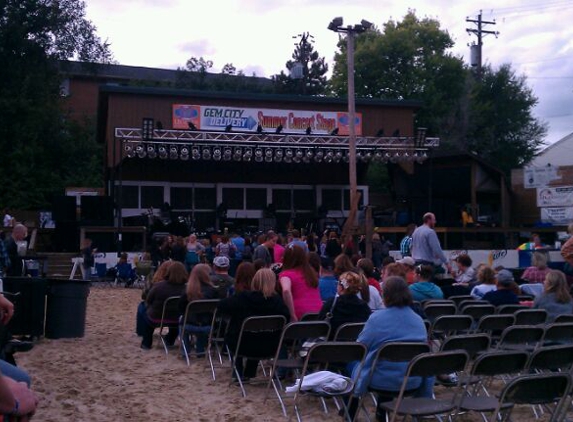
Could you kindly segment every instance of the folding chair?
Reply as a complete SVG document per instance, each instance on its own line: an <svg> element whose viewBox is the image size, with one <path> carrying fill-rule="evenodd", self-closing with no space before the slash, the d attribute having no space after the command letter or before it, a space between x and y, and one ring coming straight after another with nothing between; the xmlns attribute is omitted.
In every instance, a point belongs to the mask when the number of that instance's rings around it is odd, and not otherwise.
<svg viewBox="0 0 573 422"><path fill-rule="evenodd" d="M151 262L147 261L139 261L135 267L135 271L137 278L133 286L142 288L146 286L148 280L152 277L154 269Z"/></svg>
<svg viewBox="0 0 573 422"><path fill-rule="evenodd" d="M566 401L571 388L571 378L569 374L565 373L543 373L541 374L525 375L519 376L512 380L505 386L500 395L499 403L491 418L491 422L498 420L504 421L509 420L515 405L527 404L530 405L545 405L545 408L550 411L551 415L550 421L555 421L562 420L561 412L564 411ZM554 405L552 411L548 405Z"/></svg>
<svg viewBox="0 0 573 422"><path fill-rule="evenodd" d="M474 298L466 300L461 301L458 305L458 311L461 313L467 306L480 305L490 305L492 304L488 301L479 299L472 299Z"/></svg>
<svg viewBox="0 0 573 422"><path fill-rule="evenodd" d="M519 350L532 351L536 349L542 340L545 332L544 328L537 326L520 326L519 325L507 327L502 333L499 342L497 342L496 347L498 349L511 350Z"/></svg>
<svg viewBox="0 0 573 422"><path fill-rule="evenodd" d="M378 401L374 398L374 394L390 397L397 397L401 391L390 391L378 389L371 384L374 373L379 365L384 362L399 362L408 363L414 358L419 355L430 352L430 348L427 343L415 342L393 342L382 345L377 351L373 359L366 382L368 391L372 395L375 405ZM365 398L364 395L359 398L358 410L362 410L366 414L369 420L368 411L364 403Z"/></svg>
<svg viewBox="0 0 573 422"><path fill-rule="evenodd" d="M286 323L286 318L281 315L272 315L268 316L256 316L248 317L243 321L236 346L232 352L227 344L226 347L228 352L231 357L232 370L236 376L237 381L240 387L243 397L246 397L246 391L242 380L243 375L239 373L237 366L237 360L243 358L257 360L271 359L275 356L281 333ZM252 345L256 343L259 347L256 352L249 351L245 350L245 345ZM262 347L263 342L267 342L271 343L266 349ZM276 344L274 341L273 336L276 336Z"/></svg>
<svg viewBox="0 0 573 422"><path fill-rule="evenodd" d="M358 337L362 331L366 323L345 323L338 327L332 341L357 341Z"/></svg>
<svg viewBox="0 0 573 422"><path fill-rule="evenodd" d="M302 316L300 320L301 322L308 321L318 321L319 319L319 313L314 313L310 312L312 313L306 313L303 315Z"/></svg>
<svg viewBox="0 0 573 422"><path fill-rule="evenodd" d="M448 299L454 302L454 303L458 308L459 306L459 304L464 301L474 300L474 298L470 295L453 295L455 296L450 296Z"/></svg>
<svg viewBox="0 0 573 422"><path fill-rule="evenodd" d="M178 305L180 296L171 296L165 300L163 306L161 319L159 322L159 335L165 352L168 356L168 347L163 335L163 328L178 328L179 324L179 310Z"/></svg>
<svg viewBox="0 0 573 422"><path fill-rule="evenodd" d="M545 327L545 334L543 339L543 343L545 346L561 344L573 344L573 323L559 323L555 322L557 323L550 324Z"/></svg>
<svg viewBox="0 0 573 422"><path fill-rule="evenodd" d="M523 309L515 312L515 325L536 325L545 324L547 319L548 314L546 310L542 309Z"/></svg>
<svg viewBox="0 0 573 422"><path fill-rule="evenodd" d="M212 325L212 321L216 316L216 310L219 302L218 298L213 300L198 300L192 301L187 304L184 316L180 326L180 344L184 354L188 366L190 366L188 343L185 339L188 335L196 333L202 334L208 336ZM194 317L200 317L204 319L208 316L209 318L209 324L201 327L196 324L193 324ZM197 327L192 329L188 329L189 326Z"/></svg>
<svg viewBox="0 0 573 422"><path fill-rule="evenodd" d="M475 323L477 324L481 318L487 315L491 315L495 314L495 306L488 304L472 304L464 307L459 313L463 315L467 315L471 316Z"/></svg>
<svg viewBox="0 0 573 422"><path fill-rule="evenodd" d="M426 306L433 305L444 305L442 304L448 305L455 304L452 300L448 299L426 299L422 301L422 304L425 309Z"/></svg>
<svg viewBox="0 0 573 422"><path fill-rule="evenodd" d="M432 322L440 316L447 315L456 315L457 309L453 302L448 303L444 303L438 304L430 303L424 306L423 310L428 320Z"/></svg>
<svg viewBox="0 0 573 422"><path fill-rule="evenodd" d="M487 315L481 318L478 323L475 332L480 333L486 333L490 335L493 342L497 341L502 331L506 328L513 325L515 320L515 315L506 314L504 315Z"/></svg>
<svg viewBox="0 0 573 422"><path fill-rule="evenodd" d="M569 371L573 363L573 344L567 345L560 345L541 347L534 351L531 355L527 365L527 369L532 372L563 371Z"/></svg>
<svg viewBox="0 0 573 422"><path fill-rule="evenodd" d="M302 346L306 340L321 338L328 339L330 332L330 324L325 321L302 321L288 324L284 327L275 356L273 360L264 400L266 402L271 383L273 387L282 409L283 414L287 417L287 410L281 393L284 389L277 368L283 368L283 370L293 370L297 372L303 368L304 364L304 359L301 352Z"/></svg>
<svg viewBox="0 0 573 422"><path fill-rule="evenodd" d="M473 323L473 319L467 315L444 315L436 318L433 322L430 329L429 336L430 340L440 340L461 332L465 332L469 331Z"/></svg>
<svg viewBox="0 0 573 422"><path fill-rule="evenodd" d="M228 317L215 313L212 322L209 334L206 352L210 367L213 380L216 380L215 365L213 359L213 354L216 353L218 362L222 366L223 364L223 354L225 350L225 345L224 337L228 328L230 320ZM231 360L230 356L227 355L230 362Z"/></svg>
<svg viewBox="0 0 573 422"><path fill-rule="evenodd" d="M486 420L484 413L495 411L499 404L497 397L489 392L489 388L496 377L512 375L523 371L528 361L529 356L527 352L521 351L491 351L483 354L477 358L468 374L468 379L477 378L479 382L473 383L473 391L470 391L470 383L466 384L464 395L460 403L460 411L472 411L481 413L484 420Z"/></svg>
<svg viewBox="0 0 573 422"><path fill-rule="evenodd" d="M321 369L328 370L331 365L345 365L357 361L359 366L359 371L362 367L367 351L366 347L362 343L354 342L322 342L316 344L308 351L301 374L301 378L297 380L293 401L294 412L299 422L302 420L298 403L301 395L306 394L323 398L333 398L338 407L337 398L341 398L348 397L352 393L353 387L339 393L330 393L330 394L313 391L303 391L304 378L310 373L310 370ZM351 420L346 403L342 399L342 406L344 410L345 419L349 421Z"/></svg>
<svg viewBox="0 0 573 422"><path fill-rule="evenodd" d="M515 314L517 311L531 309L526 306L514 304L510 304L506 305L501 305L497 307L496 313L499 314Z"/></svg>
<svg viewBox="0 0 573 422"><path fill-rule="evenodd" d="M450 413L457 409L461 390L459 380L453 395L447 399L405 397L405 393L407 385L408 379L415 376L424 377L428 377L455 372L462 372L466 367L469 359L468 354L464 351L451 351L447 352L425 353L414 358L410 363L399 394L397 398L390 402L382 403L379 405L392 415L390 422L394 422L398 415L409 415L413 418Z"/></svg>
<svg viewBox="0 0 573 422"><path fill-rule="evenodd" d="M471 334L452 336L446 339L441 345L440 351L465 350L468 354L470 361L473 361L479 354L488 350L490 346L491 340L489 335L481 333L477 334Z"/></svg>
<svg viewBox="0 0 573 422"><path fill-rule="evenodd" d="M567 323L572 322L573 324L573 314L560 314L562 315L558 315L554 321L556 323Z"/></svg>

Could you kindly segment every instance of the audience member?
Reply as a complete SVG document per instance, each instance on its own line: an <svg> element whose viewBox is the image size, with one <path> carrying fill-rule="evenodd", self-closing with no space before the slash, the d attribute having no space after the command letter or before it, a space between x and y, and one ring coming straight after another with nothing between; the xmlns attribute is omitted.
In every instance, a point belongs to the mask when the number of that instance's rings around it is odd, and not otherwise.
<svg viewBox="0 0 573 422"><path fill-rule="evenodd" d="M374 278L374 267L373 262L367 258L363 258L357 261L357 268L363 273L366 278L369 285L374 287L378 292L381 296L382 293L379 281Z"/></svg>
<svg viewBox="0 0 573 422"><path fill-rule="evenodd" d="M28 234L27 227L19 223L13 227L12 235L7 237L4 242L5 242L6 253L8 254L8 261L9 265L6 271L7 276L23 276L23 260L22 256L25 255L26 249L25 240ZM22 247L24 253L22 254Z"/></svg>
<svg viewBox="0 0 573 422"><path fill-rule="evenodd" d="M265 262L265 266L268 267L274 262L274 249L276 244L277 236L274 232L269 231L264 238L264 242L256 247L253 254L253 261L261 259Z"/></svg>
<svg viewBox="0 0 573 422"><path fill-rule="evenodd" d="M396 261L396 263L400 264L403 266L406 273L405 277L404 277L406 281L409 285L414 283L416 281L415 278L416 275L415 272L416 263L412 257L408 256L405 257Z"/></svg>
<svg viewBox="0 0 573 422"><path fill-rule="evenodd" d="M285 251L285 247L283 246L284 242L284 240L283 236L279 234L280 235L276 235L274 245L272 246L273 256L273 262L280 263L282 264Z"/></svg>
<svg viewBox="0 0 573 422"><path fill-rule="evenodd" d="M416 229L416 225L412 223L406 227L406 233L404 237L402 239L400 243L400 250L402 257L403 258L407 256L411 256L412 235L415 229Z"/></svg>
<svg viewBox="0 0 573 422"><path fill-rule="evenodd" d="M92 270L94 266L94 253L98 251L92 247L92 240L86 237L82 242L81 254L82 256L82 274L84 280L89 280L91 276Z"/></svg>
<svg viewBox="0 0 573 422"><path fill-rule="evenodd" d="M473 284L475 284L476 278L476 273L472 266L472 260L468 254L462 254L456 257L455 261L457 265L457 271L451 271L451 275L454 277L456 284L460 284L468 287Z"/></svg>
<svg viewBox="0 0 573 422"><path fill-rule="evenodd" d="M531 266L526 269L520 278L528 283L544 283L548 274L551 270L547 265L548 257L546 253L537 251L533 253L531 259Z"/></svg>
<svg viewBox="0 0 573 422"><path fill-rule="evenodd" d="M548 312L548 317L547 322L553 322L558 315L565 314L573 314L573 302L564 273L557 270L550 270L546 276L544 283L544 291L541 296L535 298L533 308L544 309Z"/></svg>
<svg viewBox="0 0 573 422"><path fill-rule="evenodd" d="M333 261L329 258L321 258L321 265L319 281L319 287L320 295L323 302L329 299L334 297L337 293L337 289L338 281L337 277L333 274Z"/></svg>
<svg viewBox="0 0 573 422"><path fill-rule="evenodd" d="M219 292L218 296L221 298L225 298L231 294L234 287L234 278L229 275L228 273L230 265L230 261L228 257L224 255L219 255L214 258L213 263L213 272L210 277L212 283Z"/></svg>
<svg viewBox="0 0 573 422"><path fill-rule="evenodd" d="M305 313L314 312L318 312L322 306L322 302L318 288L318 276L316 272L309 264L307 254L303 248L297 245L289 245L286 249L284 257L282 271L279 276L279 280L282 291L283 299L290 312L291 321L298 321Z"/></svg>
<svg viewBox="0 0 573 422"><path fill-rule="evenodd" d="M328 234L328 239L326 243L325 250L325 255L333 260L342 253L342 248L336 232L332 231Z"/></svg>
<svg viewBox="0 0 573 422"><path fill-rule="evenodd" d="M483 299L484 295L497 289L496 282L496 273L492 268L487 266L482 266L478 271L477 276L477 280L478 284L474 286L470 293L473 298L479 300Z"/></svg>
<svg viewBox="0 0 573 422"><path fill-rule="evenodd" d="M418 265L415 269L415 283L409 286L413 300L420 302L431 299L443 299L444 296L442 290L435 284L431 281L433 276L434 270L431 265Z"/></svg>
<svg viewBox="0 0 573 422"><path fill-rule="evenodd" d="M245 262L240 263L237 269L235 280L235 286L234 293L236 294L245 291L250 290L250 286L253 278L256 272L255 270L255 266L253 263L244 261Z"/></svg>
<svg viewBox="0 0 573 422"><path fill-rule="evenodd" d="M495 306L510 304L519 304L519 300L517 296L514 292L515 284L514 278L512 273L505 269L501 269L496 275L496 283L497 289L484 294L483 299L488 301Z"/></svg>
<svg viewBox="0 0 573 422"><path fill-rule="evenodd" d="M291 234L292 238L288 244L287 247L298 246L302 248L306 254L309 252L308 246L307 244L301 237L300 231L296 229L293 229L290 234Z"/></svg>

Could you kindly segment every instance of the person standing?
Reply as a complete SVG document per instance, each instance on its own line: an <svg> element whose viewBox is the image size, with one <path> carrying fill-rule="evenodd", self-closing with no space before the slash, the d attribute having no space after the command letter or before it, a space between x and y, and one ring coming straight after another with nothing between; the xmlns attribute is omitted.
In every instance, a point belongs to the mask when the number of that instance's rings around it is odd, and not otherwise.
<svg viewBox="0 0 573 422"><path fill-rule="evenodd" d="M6 271L6 275L11 276L23 276L23 261L22 256L19 252L20 245L24 244L24 256L25 254L25 240L27 236L27 227L19 223L14 228L11 235L5 241L5 246L9 259L9 265Z"/></svg>
<svg viewBox="0 0 573 422"><path fill-rule="evenodd" d="M82 266L82 270L83 280L90 280L91 275L95 260L94 259L94 254L97 250L92 247L92 240L88 238L85 238L82 245L81 254L83 259Z"/></svg>
<svg viewBox="0 0 573 422"><path fill-rule="evenodd" d="M573 222L568 225L568 231L570 235L569 239L564 243L561 249L561 255L565 261L564 272L568 280L573 280Z"/></svg>
<svg viewBox="0 0 573 422"><path fill-rule="evenodd" d="M441 247L439 240L435 231L436 218L434 214L430 212L423 215L423 224L415 229L412 235L412 246L411 250L413 259L415 260L416 264L427 265L433 265L435 272L444 263L450 272L451 270L446 257Z"/></svg>
<svg viewBox="0 0 573 422"><path fill-rule="evenodd" d="M416 225L412 223L407 226L406 230L406 234L400 243L400 250L402 257L403 258L407 256L411 256L412 236L412 235L416 228Z"/></svg>

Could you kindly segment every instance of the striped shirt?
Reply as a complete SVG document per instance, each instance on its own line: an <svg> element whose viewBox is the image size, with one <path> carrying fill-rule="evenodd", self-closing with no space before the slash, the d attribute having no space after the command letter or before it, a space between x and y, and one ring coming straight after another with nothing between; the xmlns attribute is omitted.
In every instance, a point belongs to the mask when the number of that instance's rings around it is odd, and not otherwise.
<svg viewBox="0 0 573 422"><path fill-rule="evenodd" d="M402 257L409 256L411 256L411 252L412 238L411 236L406 236L401 240L400 245L400 250Z"/></svg>

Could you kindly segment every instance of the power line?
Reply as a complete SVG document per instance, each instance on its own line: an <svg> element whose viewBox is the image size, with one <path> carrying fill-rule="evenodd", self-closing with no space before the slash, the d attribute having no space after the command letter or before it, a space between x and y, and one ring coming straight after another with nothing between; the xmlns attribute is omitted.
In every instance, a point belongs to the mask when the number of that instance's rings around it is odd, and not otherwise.
<svg viewBox="0 0 573 422"><path fill-rule="evenodd" d="M473 23L477 25L477 29L471 28L466 28L466 31L470 34L476 35L478 40L477 44L473 44L471 47L472 54L474 51L476 55L475 65L473 60L471 61L471 65L476 67L476 75L478 80L481 80L482 74L482 49L483 43L482 39L484 35L488 35L489 34L493 35L498 36L499 32L495 31L491 31L483 29L483 26L488 25L494 25L497 23L494 21L486 21L482 20L482 14L481 9L476 19L466 18L466 22Z"/></svg>

